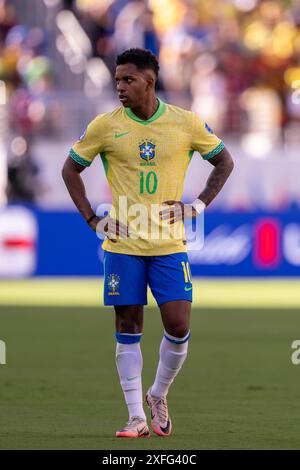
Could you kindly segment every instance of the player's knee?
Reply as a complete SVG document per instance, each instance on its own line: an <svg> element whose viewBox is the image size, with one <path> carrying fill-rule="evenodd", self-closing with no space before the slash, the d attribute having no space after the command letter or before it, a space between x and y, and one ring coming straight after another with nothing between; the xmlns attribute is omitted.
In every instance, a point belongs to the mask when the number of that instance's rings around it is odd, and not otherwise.
<svg viewBox="0 0 300 470"><path fill-rule="evenodd" d="M119 306L115 308L116 320L116 331L120 333L137 334L142 333L143 325L143 306Z"/></svg>
<svg viewBox="0 0 300 470"><path fill-rule="evenodd" d="M120 333L124 333L135 334L142 333L142 326L139 322L134 319L128 318L120 318L117 322L117 331Z"/></svg>
<svg viewBox="0 0 300 470"><path fill-rule="evenodd" d="M169 328L166 330L169 335L170 333L170 335L180 339L180 338L184 338L189 332L189 326L184 324L182 325L178 325L174 326L171 328Z"/></svg>

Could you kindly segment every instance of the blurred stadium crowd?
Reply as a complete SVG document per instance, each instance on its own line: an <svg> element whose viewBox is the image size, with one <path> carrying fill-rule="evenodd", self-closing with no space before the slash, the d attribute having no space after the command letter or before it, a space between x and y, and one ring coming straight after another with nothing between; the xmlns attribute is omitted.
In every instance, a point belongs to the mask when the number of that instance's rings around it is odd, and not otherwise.
<svg viewBox="0 0 300 470"><path fill-rule="evenodd" d="M114 95L113 73L116 54L130 47L145 47L159 55L161 68L157 92L167 101L199 112L216 132L239 149L236 153L260 160L271 156L299 160L300 124L300 1L242 0L94 0L0 0L0 95L1 103L0 128L2 144L6 149L8 165L8 199L38 200L44 190L39 177L39 166L34 158L32 149L38 139L51 139L55 142L80 135L83 126L98 112L104 112L118 104ZM288 204L292 201L286 195L291 186L287 176L279 204ZM280 165L277 170L278 176L283 175Z"/></svg>

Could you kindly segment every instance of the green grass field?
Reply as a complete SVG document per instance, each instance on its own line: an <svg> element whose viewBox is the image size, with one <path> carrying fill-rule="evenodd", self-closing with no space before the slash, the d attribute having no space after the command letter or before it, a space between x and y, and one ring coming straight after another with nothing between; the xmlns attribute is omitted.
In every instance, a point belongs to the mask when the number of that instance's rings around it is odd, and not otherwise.
<svg viewBox="0 0 300 470"><path fill-rule="evenodd" d="M300 315L297 309L251 309L193 308L190 353L183 370L170 390L169 403L174 432L168 439L152 435L150 439L128 440L116 439L113 432L127 421L127 414L117 376L114 359L115 348L113 312L110 308L51 306L2 306L0 308L0 339L5 341L7 349L7 365L0 365L0 449L263 449L300 449L300 367L291 363L291 344L294 339L300 339ZM144 391L153 380L158 357L158 350L162 332L158 310L147 307L145 311L145 330L142 346L144 358Z"/></svg>

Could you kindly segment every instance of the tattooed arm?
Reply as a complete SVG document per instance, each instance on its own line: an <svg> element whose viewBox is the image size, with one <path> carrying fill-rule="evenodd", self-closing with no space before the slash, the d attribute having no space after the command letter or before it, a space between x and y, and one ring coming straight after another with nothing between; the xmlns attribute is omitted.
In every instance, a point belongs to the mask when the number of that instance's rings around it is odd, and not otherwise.
<svg viewBox="0 0 300 470"><path fill-rule="evenodd" d="M160 211L160 218L163 220L168 220L170 224L182 219L194 217L201 211L210 204L221 190L233 169L234 165L231 155L225 147L217 155L208 160L215 167L209 176L205 187L198 197L198 200L202 201L205 205L200 202L200 206L196 206L200 209L196 211L194 204L184 204L180 201L169 200L162 203L169 207Z"/></svg>
<svg viewBox="0 0 300 470"><path fill-rule="evenodd" d="M205 203L206 206L208 206L218 194L221 190L233 169L234 165L232 158L230 154L226 148L223 148L217 155L209 159L209 164L210 163L215 167L209 176L207 181L206 186L203 191L199 194L198 198Z"/></svg>

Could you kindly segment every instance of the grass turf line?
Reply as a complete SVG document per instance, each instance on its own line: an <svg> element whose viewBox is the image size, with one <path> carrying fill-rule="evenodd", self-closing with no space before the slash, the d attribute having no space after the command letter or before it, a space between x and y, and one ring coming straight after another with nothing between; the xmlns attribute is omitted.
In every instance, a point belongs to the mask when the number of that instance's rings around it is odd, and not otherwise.
<svg viewBox="0 0 300 470"><path fill-rule="evenodd" d="M300 307L300 280L292 278L280 279L233 279L217 278L209 279L193 278L193 307L225 308L271 308L295 308ZM0 305L57 306L68 306L97 307L103 303L103 278L52 278L46 277L21 280L0 280ZM148 288L148 297L149 305L153 307L156 305L152 295Z"/></svg>
<svg viewBox="0 0 300 470"><path fill-rule="evenodd" d="M189 355L182 371L171 388L168 401L175 434L166 439L152 434L150 439L129 440L114 438L115 430L123 426L128 417L115 366L114 323L112 309L93 308L41 307L0 307L0 338L7 343L7 365L0 365L0 449L254 449L296 449L300 447L300 405L299 401L300 367L291 363L291 341L299 339L300 317L298 310L238 309L193 309ZM143 381L144 391L153 382L162 332L158 310L146 307L144 335L142 341L144 361Z"/></svg>

